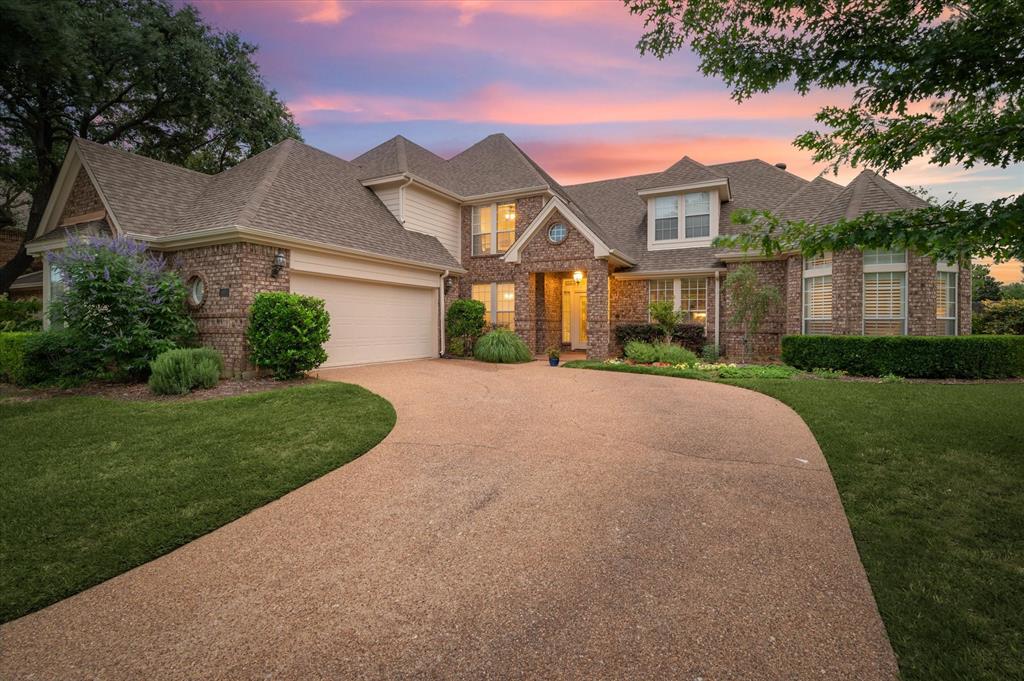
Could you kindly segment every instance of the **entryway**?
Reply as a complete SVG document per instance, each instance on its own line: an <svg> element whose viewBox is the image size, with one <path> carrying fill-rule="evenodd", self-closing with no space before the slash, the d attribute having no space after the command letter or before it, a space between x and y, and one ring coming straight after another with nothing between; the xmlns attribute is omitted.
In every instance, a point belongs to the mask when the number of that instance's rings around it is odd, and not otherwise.
<svg viewBox="0 0 1024 681"><path fill-rule="evenodd" d="M562 342L569 345L572 350L584 350L588 349L587 322L587 282L585 276L578 281L573 278L565 278L562 282Z"/></svg>

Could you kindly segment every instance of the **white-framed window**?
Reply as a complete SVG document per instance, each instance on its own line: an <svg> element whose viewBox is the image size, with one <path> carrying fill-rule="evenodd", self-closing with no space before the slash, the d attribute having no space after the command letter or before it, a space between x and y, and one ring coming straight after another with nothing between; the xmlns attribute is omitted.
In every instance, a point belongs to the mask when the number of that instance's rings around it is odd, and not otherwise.
<svg viewBox="0 0 1024 681"><path fill-rule="evenodd" d="M906 251L873 249L863 251L863 334L868 335L905 335L907 331L907 297L906 276L907 262Z"/></svg>
<svg viewBox="0 0 1024 681"><path fill-rule="evenodd" d="M958 272L954 270L948 270L938 269L936 282L937 298L936 314L938 323L939 334L953 336L958 335L957 323L958 285Z"/></svg>
<svg viewBox="0 0 1024 681"><path fill-rule="evenodd" d="M655 216L654 221L654 239L658 241L677 240L679 236L679 196L667 196L654 199Z"/></svg>
<svg viewBox="0 0 1024 681"><path fill-rule="evenodd" d="M710 231L711 205L709 192L698 192L685 195L685 223L684 238L691 239L710 238Z"/></svg>
<svg viewBox="0 0 1024 681"><path fill-rule="evenodd" d="M832 330L832 302L833 298L832 279L832 255L830 251L816 256L804 259L803 278L803 333L807 335L830 334Z"/></svg>
<svg viewBox="0 0 1024 681"><path fill-rule="evenodd" d="M516 216L516 207L514 203L481 205L472 207L472 255L482 255L503 254L515 240Z"/></svg>
<svg viewBox="0 0 1024 681"><path fill-rule="evenodd" d="M654 302L664 300L672 301L674 310L686 312L689 321L702 324L706 322L707 312L707 279L703 277L688 277L682 278L649 280L649 301Z"/></svg>
<svg viewBox="0 0 1024 681"><path fill-rule="evenodd" d="M50 320L48 316L49 306L63 298L65 290L64 274L60 268L52 264L48 264L48 280L49 286L46 315L44 313L44 319L49 329L59 329L63 328L63 322Z"/></svg>
<svg viewBox="0 0 1024 681"><path fill-rule="evenodd" d="M514 330L515 312L515 288L513 282L494 282L496 283L473 284L471 288L471 297L485 305L485 322L493 326L502 326Z"/></svg>

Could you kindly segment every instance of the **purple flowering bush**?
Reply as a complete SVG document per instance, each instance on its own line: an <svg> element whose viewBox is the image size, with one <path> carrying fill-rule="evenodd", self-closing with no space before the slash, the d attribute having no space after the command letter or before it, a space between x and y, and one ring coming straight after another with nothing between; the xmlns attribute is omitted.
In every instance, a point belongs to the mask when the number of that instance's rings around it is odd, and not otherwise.
<svg viewBox="0 0 1024 681"><path fill-rule="evenodd" d="M164 257L147 251L145 244L128 238L93 237L71 241L63 251L47 255L50 266L58 268L63 284L63 293L52 302L48 311L52 322L62 325L76 340L98 375L118 379L139 379L147 374L150 362L163 352L191 341L196 333L195 325L187 310L185 285L176 273L167 269Z"/></svg>

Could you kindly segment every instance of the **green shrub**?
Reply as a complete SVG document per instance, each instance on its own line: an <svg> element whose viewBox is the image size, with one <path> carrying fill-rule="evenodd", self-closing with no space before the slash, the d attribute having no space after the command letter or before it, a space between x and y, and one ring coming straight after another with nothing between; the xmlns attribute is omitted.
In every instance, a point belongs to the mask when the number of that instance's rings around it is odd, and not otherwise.
<svg viewBox="0 0 1024 681"><path fill-rule="evenodd" d="M257 293L250 309L247 338L251 351L251 359L258 366L270 369L275 378L283 380L296 377L322 364L328 358L323 346L330 337L330 319L322 299L293 293L275 292Z"/></svg>
<svg viewBox="0 0 1024 681"><path fill-rule="evenodd" d="M877 376L892 374L909 378L958 378L973 379L1024 376L1024 336L980 336L954 337L882 336L785 336L782 340L782 358L787 364L805 370L824 369L845 371L852 375Z"/></svg>
<svg viewBox="0 0 1024 681"><path fill-rule="evenodd" d="M716 363L720 357L720 352L717 344L709 343L704 345L701 351L701 359L707 363Z"/></svg>
<svg viewBox="0 0 1024 681"><path fill-rule="evenodd" d="M974 316L973 321L974 332L980 334L1001 334L1024 335L1024 300L1018 299L1009 299L998 301L981 301L981 312Z"/></svg>
<svg viewBox="0 0 1024 681"><path fill-rule="evenodd" d="M627 358L635 362L645 364L656 362L658 356L656 348L653 344L637 340L626 342L624 353Z"/></svg>
<svg viewBox="0 0 1024 681"><path fill-rule="evenodd" d="M485 322L485 307L482 302L470 299L456 299L449 307L446 313L446 337L448 341L448 350L451 355L464 356L469 349L473 348L476 341L483 333Z"/></svg>
<svg viewBox="0 0 1024 681"><path fill-rule="evenodd" d="M22 332L39 331L43 328L41 316L42 304L39 299L30 299L10 300L6 294L0 294L0 332Z"/></svg>
<svg viewBox="0 0 1024 681"><path fill-rule="evenodd" d="M531 361L533 356L526 344L513 331L503 328L496 328L483 336L477 341L474 350L474 355L478 360L495 363L519 363Z"/></svg>
<svg viewBox="0 0 1024 681"><path fill-rule="evenodd" d="M207 389L215 386L223 370L223 360L219 352L211 348L189 348L169 350L159 355L150 365L151 371L148 384L152 392L163 395L180 395L185 394L196 388Z"/></svg>
<svg viewBox="0 0 1024 681"><path fill-rule="evenodd" d="M664 335L661 329L655 324L622 324L615 327L615 339L620 346L625 346L630 340L637 340L653 344L664 340ZM672 341L694 352L700 352L706 343L706 335L703 325L691 322L684 322L676 325L672 335Z"/></svg>
<svg viewBox="0 0 1024 681"><path fill-rule="evenodd" d="M656 361L676 365L683 364L693 366L697 361L697 356L692 352L680 346L666 343L660 343L654 347L657 357Z"/></svg>
<svg viewBox="0 0 1024 681"><path fill-rule="evenodd" d="M48 312L52 320L75 332L75 338L82 341L81 349L93 359L92 372L118 379L142 379L148 373L149 363L165 350L188 344L195 335L195 324L187 310L185 285L176 273L168 269L164 257L148 252L146 244L125 237L72 239L62 251L48 253L46 259L63 273L63 293L51 302Z"/></svg>
<svg viewBox="0 0 1024 681"><path fill-rule="evenodd" d="M880 383L901 383L906 382L904 378L895 374L890 373L884 375L880 377Z"/></svg>
<svg viewBox="0 0 1024 681"><path fill-rule="evenodd" d="M96 356L87 350L87 345L75 332L68 330L52 330L31 334L25 341L20 384L25 385L55 384L68 385L80 383L95 377L97 371Z"/></svg>
<svg viewBox="0 0 1024 681"><path fill-rule="evenodd" d="M12 383L21 383L24 360L25 346L29 338L36 334L32 332L6 332L0 334L0 381Z"/></svg>
<svg viewBox="0 0 1024 681"><path fill-rule="evenodd" d="M841 370L835 370L820 368L813 368L812 373L816 376L823 379L832 380L838 379L846 375L848 372Z"/></svg>

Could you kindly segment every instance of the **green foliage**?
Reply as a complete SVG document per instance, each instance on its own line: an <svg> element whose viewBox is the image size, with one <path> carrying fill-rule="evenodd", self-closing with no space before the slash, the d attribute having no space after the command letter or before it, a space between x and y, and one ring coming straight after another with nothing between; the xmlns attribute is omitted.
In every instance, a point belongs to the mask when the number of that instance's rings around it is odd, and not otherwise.
<svg viewBox="0 0 1024 681"><path fill-rule="evenodd" d="M680 346L668 343L661 343L654 346L657 358L656 361L676 365L693 365L697 363L697 358L696 354Z"/></svg>
<svg viewBox="0 0 1024 681"><path fill-rule="evenodd" d="M471 299L456 299L449 307L446 313L446 335L449 353L458 356L464 356L469 348L472 348L483 332L485 324L485 307L482 302Z"/></svg>
<svg viewBox="0 0 1024 681"><path fill-rule="evenodd" d="M1024 160L1024 74L1019 37L1024 29L1024 10L1019 2L822 3L815 0L794 0L781 3L765 0L626 0L631 13L643 15L646 30L637 47L660 58L686 45L697 54L703 74L723 77L738 101L792 84L803 95L816 88L852 93L849 107L826 106L816 116L817 127L794 140L797 147L812 151L814 162L871 167L883 172L896 171L919 156L939 165L982 163L1002 167ZM891 213L844 221L812 240L805 225L762 216L750 223L753 234L717 240L716 244L778 252L798 243L805 256L849 247L906 248L956 262L971 254L1007 259L1024 256L1024 198L1022 194L979 205L953 200L917 213Z"/></svg>
<svg viewBox="0 0 1024 681"><path fill-rule="evenodd" d="M632 340L638 340L653 344L664 340L663 331L657 324L621 324L616 326L614 332L617 343L622 346ZM683 322L675 325L672 335L671 341L680 344L690 350L696 352L702 349L706 340L704 325L690 322Z"/></svg>
<svg viewBox="0 0 1024 681"><path fill-rule="evenodd" d="M283 380L297 377L323 363L328 358L323 346L330 337L330 319L322 299L292 293L276 292L257 293L250 309L247 337L253 362L258 366L272 370L274 377Z"/></svg>
<svg viewBox="0 0 1024 681"><path fill-rule="evenodd" d="M63 294L51 303L49 312L51 320L73 331L82 342L79 351L93 361L95 371L116 379L137 379L145 376L152 360L161 352L190 342L195 334L195 323L187 312L185 286L178 274L166 268L163 258L150 254L143 243L120 237L115 239L97 238L70 241L63 252L47 255L52 267L58 267L63 275Z"/></svg>
<svg viewBox="0 0 1024 681"><path fill-rule="evenodd" d="M18 384L23 382L22 374L24 363L25 346L29 338L36 334L32 332L0 332L0 381Z"/></svg>
<svg viewBox="0 0 1024 681"><path fill-rule="evenodd" d="M1024 300L1024 282L1013 282L1015 283L1006 284L1001 286L1001 295L1003 300Z"/></svg>
<svg viewBox="0 0 1024 681"><path fill-rule="evenodd" d="M741 379L745 378L768 379L790 379L799 372L795 369L788 366L774 365L749 365L745 366L723 366L716 369L719 377L725 379Z"/></svg>
<svg viewBox="0 0 1024 681"><path fill-rule="evenodd" d="M549 346L545 351L548 357L552 359L556 359L560 358L561 350L561 346Z"/></svg>
<svg viewBox="0 0 1024 681"><path fill-rule="evenodd" d="M10 300L6 294L0 294L0 332L17 332L40 331L42 327L41 317L42 303L37 299Z"/></svg>
<svg viewBox="0 0 1024 681"><path fill-rule="evenodd" d="M907 380L901 376L892 373L888 373L880 377L880 383L902 383Z"/></svg>
<svg viewBox="0 0 1024 681"><path fill-rule="evenodd" d="M730 322L741 328L745 357L750 358L752 338L757 334L764 319L782 306L782 297L777 287L770 285L760 285L756 271L752 266L744 264L728 274L725 283L733 311Z"/></svg>
<svg viewBox="0 0 1024 681"><path fill-rule="evenodd" d="M25 340L20 385L72 385L84 382L96 376L97 371L93 354L81 350L86 344L74 331L62 329L58 329L32 334Z"/></svg>
<svg viewBox="0 0 1024 681"><path fill-rule="evenodd" d="M0 178L12 194L31 194L32 202L25 239L34 239L44 205L51 193L70 141L78 136L205 172L224 170L288 137L300 137L297 125L278 95L264 84L253 56L256 48L233 33L221 33L205 22L196 8L163 0L56 0L28 3L4 0L0 4L0 23L3 27L4 57L0 70ZM0 290L4 290L32 261L24 252L0 272Z"/></svg>
<svg viewBox="0 0 1024 681"><path fill-rule="evenodd" d="M842 370L836 370L820 368L815 368L811 370L812 374L819 378L830 380L835 380L847 375L847 372Z"/></svg>
<svg viewBox="0 0 1024 681"><path fill-rule="evenodd" d="M670 342L676 326L682 322L686 316L684 312L675 310L672 302L667 300L660 300L649 303L648 310L651 318L662 333L663 338L666 342Z"/></svg>
<svg viewBox="0 0 1024 681"><path fill-rule="evenodd" d="M1024 336L997 336L926 337L908 336L785 336L782 340L782 360L790 365L808 371L818 368L847 371L850 375L868 376L882 376L890 374L911 378L951 378L980 379L1024 376Z"/></svg>
<svg viewBox="0 0 1024 681"><path fill-rule="evenodd" d="M209 389L216 385L224 367L223 358L214 348L195 348L173 349L160 354L151 364L151 370L148 384L152 392L163 395L183 395L194 389Z"/></svg>
<svg viewBox="0 0 1024 681"><path fill-rule="evenodd" d="M498 327L478 339L473 350L475 358L482 361L494 363L519 363L531 361L533 356L526 344L511 330Z"/></svg>
<svg viewBox="0 0 1024 681"><path fill-rule="evenodd" d="M975 333L982 334L1001 334L1024 335L1024 300L1016 299L997 301L981 301L981 311L973 317L973 328Z"/></svg>
<svg viewBox="0 0 1024 681"><path fill-rule="evenodd" d="M649 364L657 361L657 353L654 344L637 340L633 340L626 343L623 351L627 359L643 364Z"/></svg>
<svg viewBox="0 0 1024 681"><path fill-rule="evenodd" d="M980 264L973 264L971 271L972 293L972 302L976 305L985 300L1000 300L1002 297L1002 291L999 282L991 275L989 266Z"/></svg>
<svg viewBox="0 0 1024 681"><path fill-rule="evenodd" d="M718 361L720 356L720 353L718 345L713 343L706 343L701 350L701 360L708 363L714 363Z"/></svg>

